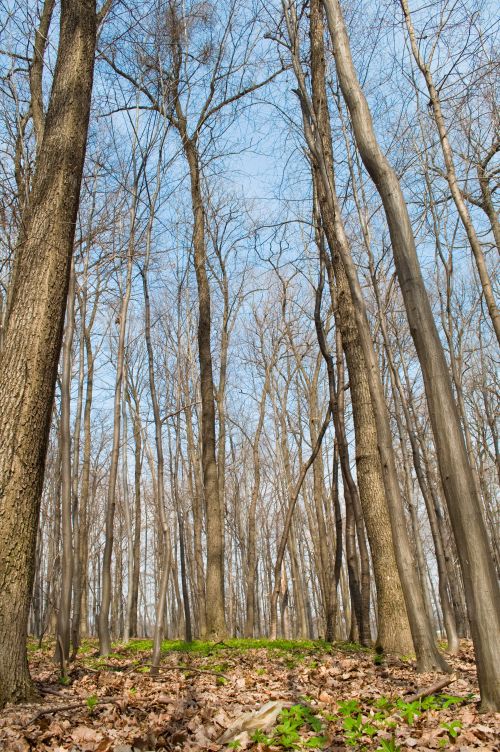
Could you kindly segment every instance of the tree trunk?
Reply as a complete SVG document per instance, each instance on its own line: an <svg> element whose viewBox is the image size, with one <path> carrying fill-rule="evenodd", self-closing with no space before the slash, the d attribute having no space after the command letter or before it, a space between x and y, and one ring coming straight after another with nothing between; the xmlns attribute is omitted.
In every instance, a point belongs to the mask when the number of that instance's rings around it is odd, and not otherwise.
<svg viewBox="0 0 500 752"><path fill-rule="evenodd" d="M396 268L411 331L421 366L443 487L460 559L477 664L483 709L500 710L500 590L488 549L486 532L480 504L468 459L443 351L422 277L408 212L398 179L378 144L367 102L358 80L351 55L347 33L338 0L324 0L340 86L350 113L357 144L363 161L380 194L388 222Z"/></svg>
<svg viewBox="0 0 500 752"><path fill-rule="evenodd" d="M269 372L270 368L269 364L266 368L266 374L259 407L259 418L254 437L252 449L254 474L251 498L248 514L248 527L246 569L246 615L244 633L245 639L254 637L255 617L255 586L257 559L256 554L256 512L260 489L260 453L259 444L264 424L266 399L269 388Z"/></svg>
<svg viewBox="0 0 500 752"><path fill-rule="evenodd" d="M125 289L119 311L119 329L113 415L113 434L106 506L105 541L102 564L101 600L98 617L99 649L100 655L105 656L111 652L111 639L109 621L109 614L111 602L111 567L114 532L114 522L116 499L116 486L120 447L120 436L122 391L124 371L125 349L125 342L128 308L131 294L134 245L134 229L137 195L137 185L135 185L132 201L130 235L128 246Z"/></svg>
<svg viewBox="0 0 500 752"><path fill-rule="evenodd" d="M62 529L62 574L57 617L55 660L61 666L61 675L66 678L66 664L69 658L70 646L71 602L73 579L73 542L72 519L72 484L71 461L71 397L72 357L73 338L75 327L75 270L73 262L71 267L62 362L61 397L60 445L61 457L61 495Z"/></svg>
<svg viewBox="0 0 500 752"><path fill-rule="evenodd" d="M88 569L88 508L90 492L91 452L92 437L91 432L91 413L93 393L94 365L94 357L92 349L91 331L97 310L97 305L99 294L98 289L89 324L82 318L82 325L87 364L85 401L83 417L83 429L84 433L83 448L81 490L78 508L78 542L77 546L78 558L75 569L72 632L73 656L77 654L81 634L87 635L88 617L87 599Z"/></svg>
<svg viewBox="0 0 500 752"><path fill-rule="evenodd" d="M374 349L365 302L343 223L332 170L325 157L324 145L318 126L315 111L309 97L303 72L300 63L295 32L296 18L293 14L294 5L286 17L290 38L294 40L292 61L298 84L304 124L304 133L307 144L319 171L335 233L335 241L347 279L355 313L355 319L366 365L371 402L376 424L378 446L391 525L393 541L398 542L395 551L414 645L417 656L418 670L429 670L437 667L445 671L449 668L437 649L431 627L425 613L420 585L414 566L396 468L389 416L378 362Z"/></svg>
<svg viewBox="0 0 500 752"><path fill-rule="evenodd" d="M168 575L171 565L171 548L169 528L165 507L164 492L164 457L162 437L162 423L156 385L153 348L151 337L151 311L148 282L151 232L147 233L147 250L142 274L145 309L145 337L148 361L149 384L154 417L157 477L157 484L156 505L161 526L161 545L163 552L161 559L161 582L156 612L156 621L154 634L153 655L151 673L157 673L160 659L163 621L168 583Z"/></svg>
<svg viewBox="0 0 500 752"><path fill-rule="evenodd" d="M367 529L376 580L379 623L377 642L385 651L404 654L410 651L413 646L397 564L378 445L379 440L370 391L367 363L363 351L353 298L339 248L336 225L342 222L338 216L335 223L328 201L327 188L323 183L320 167L316 164L313 171L323 227L330 250L335 276L336 300L331 302L337 313L336 319L342 335L342 346L346 355L356 437L356 460L359 497ZM334 168L330 121L327 104L322 14L319 0L311 0L311 57L313 104L327 171L332 177ZM338 436L341 465L352 498L357 491L346 474L346 463L341 464L345 448L345 438Z"/></svg>
<svg viewBox="0 0 500 752"><path fill-rule="evenodd" d="M199 161L196 145L189 138L183 137L184 147L190 171L192 208L194 221L193 236L194 261L198 290L198 342L202 412L201 422L203 481L206 511L207 539L206 612L207 632L210 639L219 640L223 638L226 632L224 604L223 519L220 506L218 471L216 457L216 444L214 386L211 347L211 311L210 288L206 266L205 215L201 191Z"/></svg>
<svg viewBox="0 0 500 752"><path fill-rule="evenodd" d="M0 360L0 707L9 701L22 701L34 695L26 656L26 637L41 492L57 368L60 353L78 204L86 143L92 84L96 34L96 14L94 0L81 0L77 3L62 0L58 54L42 142L37 159L31 195L21 222L22 229L17 247L11 297Z"/></svg>
<svg viewBox="0 0 500 752"><path fill-rule="evenodd" d="M141 486L142 464L142 442L140 417L138 401L134 401L134 407L128 393L129 409L132 417L134 445L134 508L133 557L132 576L130 585L129 617L128 615L129 633L128 637L138 637L138 609L139 591L140 557L141 515Z"/></svg>

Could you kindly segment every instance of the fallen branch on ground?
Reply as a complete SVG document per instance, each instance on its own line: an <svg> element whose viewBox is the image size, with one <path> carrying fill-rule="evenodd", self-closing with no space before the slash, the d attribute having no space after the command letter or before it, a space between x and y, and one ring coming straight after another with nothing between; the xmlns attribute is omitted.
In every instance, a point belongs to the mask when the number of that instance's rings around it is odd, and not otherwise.
<svg viewBox="0 0 500 752"><path fill-rule="evenodd" d="M230 681L230 678L225 674L221 672L213 670L207 669L201 669L188 666L179 665L177 666L161 666L156 669L157 673L165 672L170 671L189 672L201 674L209 674L214 675L218 677L224 678L226 681ZM142 664L145 666L151 666L151 664Z"/></svg>
<svg viewBox="0 0 500 752"><path fill-rule="evenodd" d="M405 698L405 701L409 703L429 696L443 689L452 683L456 681L457 677L454 673L450 676L447 676L434 684L428 687L418 691L418 692Z"/></svg>
<svg viewBox="0 0 500 752"><path fill-rule="evenodd" d="M87 700L80 700L82 701L61 705L61 704L44 708L39 711L24 724L24 728L32 724L41 717L58 712L80 709L88 705ZM96 701L92 709L100 705L111 704L117 703L119 701L124 698L116 696L114 697L105 697Z"/></svg>

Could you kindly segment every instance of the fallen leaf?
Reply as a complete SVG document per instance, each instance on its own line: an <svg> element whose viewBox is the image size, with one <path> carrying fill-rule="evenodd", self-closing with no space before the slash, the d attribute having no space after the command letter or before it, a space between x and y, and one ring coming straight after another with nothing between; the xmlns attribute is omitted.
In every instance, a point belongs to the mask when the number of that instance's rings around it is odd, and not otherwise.
<svg viewBox="0 0 500 752"><path fill-rule="evenodd" d="M221 744L225 744L235 739L237 735L244 731L249 732L259 729L263 731L270 728L275 722L278 716L287 704L283 702L270 701L257 710L242 715L232 722L228 729L216 740Z"/></svg>

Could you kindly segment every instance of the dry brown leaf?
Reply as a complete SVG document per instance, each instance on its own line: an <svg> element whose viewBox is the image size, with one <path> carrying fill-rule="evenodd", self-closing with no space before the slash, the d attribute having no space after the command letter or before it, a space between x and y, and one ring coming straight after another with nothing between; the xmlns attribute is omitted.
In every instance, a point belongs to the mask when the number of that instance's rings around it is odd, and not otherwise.
<svg viewBox="0 0 500 752"><path fill-rule="evenodd" d="M73 740L78 743L85 742L100 742L102 738L102 734L92 728L81 725L83 726L78 726L71 731L71 736Z"/></svg>
<svg viewBox="0 0 500 752"><path fill-rule="evenodd" d="M245 713L233 721L227 730L221 735L217 741L221 744L227 743L233 740L242 732L251 732L258 729L264 731L272 726L281 712L286 706L285 702L270 701L257 710L249 713Z"/></svg>

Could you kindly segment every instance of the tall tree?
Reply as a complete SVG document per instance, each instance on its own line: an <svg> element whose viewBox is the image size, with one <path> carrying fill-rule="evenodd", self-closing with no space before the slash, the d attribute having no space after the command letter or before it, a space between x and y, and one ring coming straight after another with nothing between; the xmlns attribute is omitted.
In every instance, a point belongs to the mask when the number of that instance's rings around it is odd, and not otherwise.
<svg viewBox="0 0 500 752"><path fill-rule="evenodd" d="M397 176L380 147L374 129L370 110L353 63L347 31L338 0L322 0L326 11L339 83L351 117L353 129L362 160L382 199L390 233L396 269L411 331L421 366L443 487L460 559L476 656L482 703L485 709L500 710L500 589L489 550L481 507L467 453L446 362L422 276L408 211Z"/></svg>
<svg viewBox="0 0 500 752"><path fill-rule="evenodd" d="M378 448L391 524L393 540L399 542L395 550L414 647L417 655L417 664L420 670L440 669L447 670L448 666L437 650L431 625L425 611L421 588L415 568L404 514L404 510L396 467L390 420L378 363L369 325L366 305L341 214L340 204L335 187L335 177L325 157L325 150L313 104L309 96L299 55L297 30L298 26L295 4L283 1L288 35L291 42L292 63L299 88L298 92L303 113L304 133L308 147L318 167L322 185L324 189L329 213L333 219L335 235L335 246L340 255L354 306L356 324L367 369L369 391L376 424Z"/></svg>
<svg viewBox="0 0 500 752"><path fill-rule="evenodd" d="M22 222L15 254L14 271L0 360L0 706L9 701L23 701L34 694L27 663L26 642L27 621L34 571L35 546L46 453L58 363L60 352L82 173L86 146L92 87L97 21L95 0L62 0L57 61L30 195L22 214Z"/></svg>
<svg viewBox="0 0 500 752"><path fill-rule="evenodd" d="M379 629L378 644L390 652L406 652L411 642L411 638L401 584L395 557L382 470L379 457L377 430L370 394L366 362L360 340L353 301L343 263L338 250L338 241L334 218L330 210L319 164L315 162L313 166L313 177L317 192L322 224L329 246L335 275L337 320L342 336L342 343L348 367L356 437L357 473L360 499L367 528L374 566L378 601ZM330 175L334 174L333 149L325 77L324 27L320 0L311 0L310 27L312 100L327 169ZM339 449L346 445L341 433L338 437ZM351 495L355 498L357 490L353 489ZM347 469L343 463L345 478Z"/></svg>
<svg viewBox="0 0 500 752"><path fill-rule="evenodd" d="M429 102L438 132L445 165L445 176L449 186L452 198L467 236L476 264L483 293L491 319L498 343L500 344L500 313L496 303L483 249L474 225L458 180L453 152L448 133L448 129L445 120L439 90L435 83L430 62L426 60L420 49L407 0L399 0L402 10L410 42L411 51L416 63L424 78L429 96ZM484 207L490 209L491 198L487 191L487 182L482 178L484 174L479 171L479 180L482 191ZM493 218L492 228L495 232L495 222Z"/></svg>

